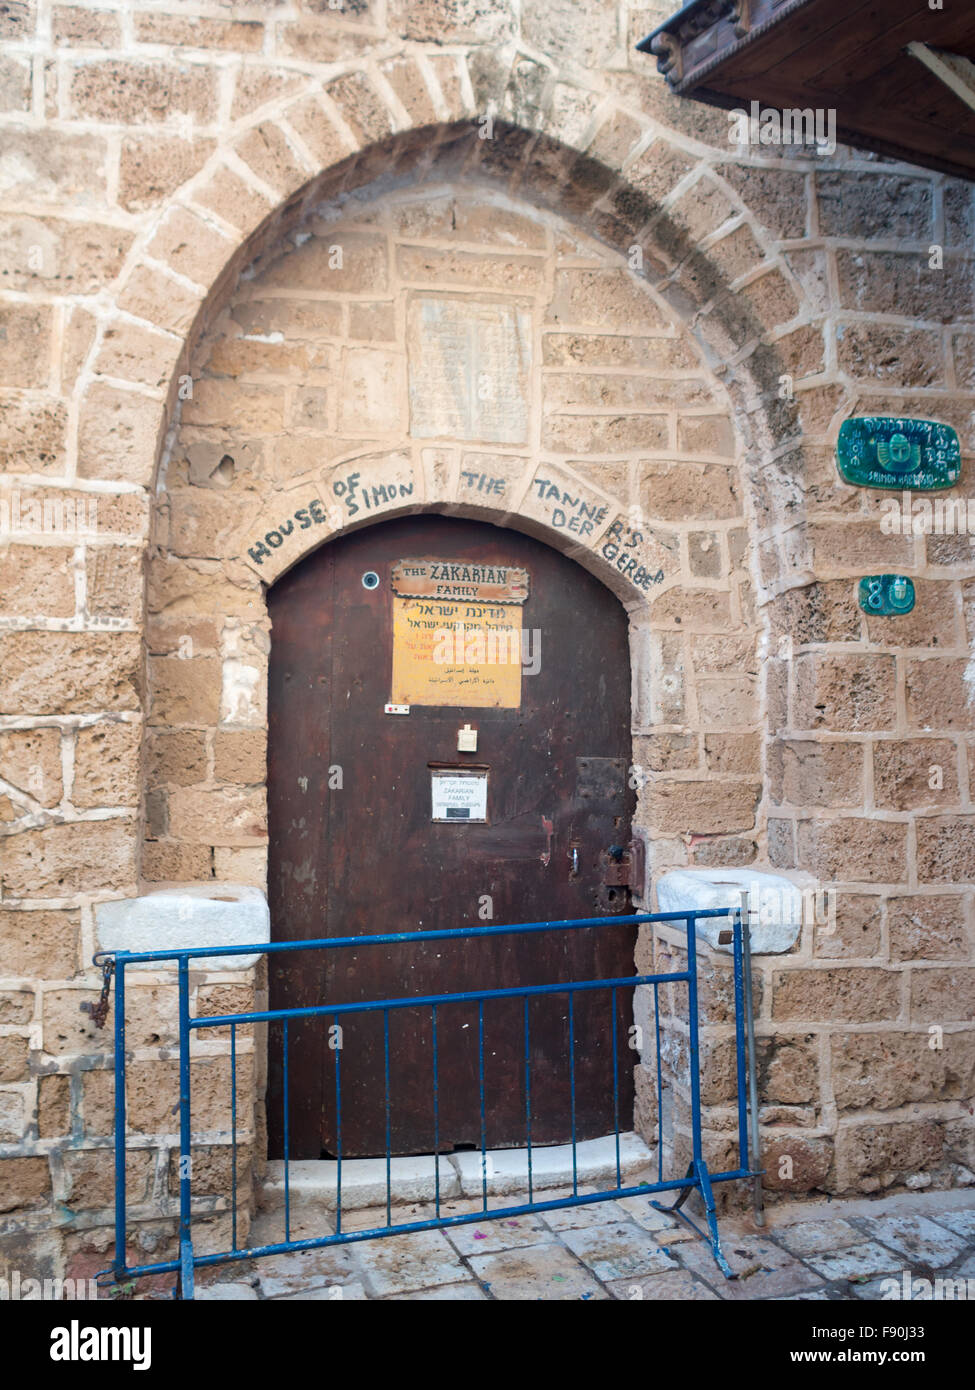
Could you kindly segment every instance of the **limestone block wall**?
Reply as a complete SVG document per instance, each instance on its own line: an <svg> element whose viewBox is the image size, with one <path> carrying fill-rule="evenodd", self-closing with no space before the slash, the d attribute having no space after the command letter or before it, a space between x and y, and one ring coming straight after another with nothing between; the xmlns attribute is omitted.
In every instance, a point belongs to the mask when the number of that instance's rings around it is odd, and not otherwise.
<svg viewBox="0 0 975 1390"><path fill-rule="evenodd" d="M784 1190L842 1191L971 1181L973 988L970 613L975 570L968 535L885 535L876 494L839 483L831 455L843 416L884 411L944 418L962 435L962 497L971 496L975 447L975 209L972 186L855 152L732 148L725 114L676 101L633 44L670 5L350 0L337 12L315 0L245 6L17 0L0 13L0 1184L9 1259L25 1246L57 1267L103 1237L109 1211L107 1038L77 1006L97 996L95 906L167 883L264 882L265 585L315 543L372 517L432 506L521 525L589 565L627 604L633 637L634 764L654 868L759 864L812 876L838 894L835 931L808 923L793 954L759 961L767 1144L799 1157ZM439 324L468 311L525 357L504 407L427 419L409 373L424 356L424 300ZM856 578L890 569L913 576L919 602L909 618L866 619L855 605ZM169 1202L164 1116L153 1113L132 1141L148 1219ZM139 1005L141 1065L166 1064L167 988L156 983ZM543 479L599 517L591 533L561 525ZM717 1060L708 1077L709 1124L720 1132L728 1099ZM679 1058L680 1005L669 1001L673 1056Z"/></svg>

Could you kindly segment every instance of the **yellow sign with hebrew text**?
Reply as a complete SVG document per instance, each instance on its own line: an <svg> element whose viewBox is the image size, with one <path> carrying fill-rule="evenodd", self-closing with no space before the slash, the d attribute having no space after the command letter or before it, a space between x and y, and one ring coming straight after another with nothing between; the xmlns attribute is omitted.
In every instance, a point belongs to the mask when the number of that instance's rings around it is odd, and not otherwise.
<svg viewBox="0 0 975 1390"><path fill-rule="evenodd" d="M521 702L522 657L521 608L513 604L457 602L393 595L393 647L391 703L405 705L518 708Z"/></svg>

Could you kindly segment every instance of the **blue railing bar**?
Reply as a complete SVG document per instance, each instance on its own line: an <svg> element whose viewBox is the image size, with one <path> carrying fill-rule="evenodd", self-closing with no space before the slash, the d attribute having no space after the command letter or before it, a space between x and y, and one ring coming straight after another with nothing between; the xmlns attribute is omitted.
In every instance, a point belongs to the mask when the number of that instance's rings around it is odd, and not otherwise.
<svg viewBox="0 0 975 1390"><path fill-rule="evenodd" d="M236 1248L237 1240L237 1122L236 1087L236 1035L237 1025L233 1024L231 1028L231 1101L232 1123L231 1167L232 1185L232 1243Z"/></svg>
<svg viewBox="0 0 975 1390"><path fill-rule="evenodd" d="M700 1079L699 1070L700 1062L697 991L696 931L688 930L687 935L687 970L689 978L688 1001L688 1031L691 1102L692 1151L695 1164L699 1169L703 1162L701 1113L700 1108Z"/></svg>
<svg viewBox="0 0 975 1390"><path fill-rule="evenodd" d="M531 1063L530 1040L529 997L525 995L524 1002L525 1073L526 1133L528 1173L528 1182L529 1202L533 1197L533 1169L531 1103Z"/></svg>
<svg viewBox="0 0 975 1390"><path fill-rule="evenodd" d="M661 1050L659 1000L659 983L654 981L654 1007L656 1046L657 1121L658 1175L658 1180L662 1181L663 1169L662 1097L662 1075ZM740 1162L744 1161L740 1154Z"/></svg>
<svg viewBox="0 0 975 1390"><path fill-rule="evenodd" d="M196 1266L214 1265L237 1260L249 1260L276 1253L306 1250L409 1232L438 1229L481 1221L486 1218L483 1210L461 1215L401 1224L316 1238L193 1257ZM690 1177L591 1194L490 1210L490 1220L585 1205L632 1196L652 1196L660 1192L700 1187L699 1179ZM122 1273L128 1277L140 1277L150 1274L172 1272L179 1267L176 1260L157 1264L127 1268ZM737 1169L710 1175L710 1183L751 1178L753 1174L747 1170Z"/></svg>
<svg viewBox="0 0 975 1390"><path fill-rule="evenodd" d="M179 1188L180 1198L179 1242L180 1246L180 1292L183 1299L192 1300L194 1295L194 1269L191 1224L191 1179L192 1167L191 1144L191 1089L189 1010L189 974L187 961L180 959L178 974L179 1058L180 1156Z"/></svg>
<svg viewBox="0 0 975 1390"><path fill-rule="evenodd" d="M435 1211L438 1218L440 1214L440 1193L439 1170L440 1155L439 1136L439 1092L437 1007L434 1003L431 1008L432 1026L433 1093L434 1115L434 1147L435 1191Z"/></svg>
<svg viewBox="0 0 975 1390"><path fill-rule="evenodd" d="M343 1035L340 1025L336 1022L333 1026L335 1030L333 1038L334 1043L336 1094L336 1185L337 1189L336 1202L336 1232L341 1233L342 1209L342 1148L341 1125L341 1087L340 1064L343 1040Z"/></svg>
<svg viewBox="0 0 975 1390"><path fill-rule="evenodd" d="M283 1057L283 1133L285 1200L285 1231L286 1241L290 1241L290 1192L289 1173L290 1169L289 1158L290 1139L289 1126L289 1029L288 1018L283 1021L282 1053Z"/></svg>
<svg viewBox="0 0 975 1390"><path fill-rule="evenodd" d="M655 981L687 981L691 978L686 971L663 976L633 976L590 981L558 983L550 985L509 987L497 990L462 992L429 996L420 996L346 1004L326 1004L283 1010L240 1013L235 1015L202 1017L190 1019L190 1026L196 1028L216 1027L234 1022L265 1022L315 1016L321 1014L343 1014L456 1002L469 1003L481 1000L511 997L519 997L651 983Z"/></svg>
<svg viewBox="0 0 975 1390"><path fill-rule="evenodd" d="M569 998L569 1053L570 1075L570 1111L572 1154L572 1179L574 1196L578 1194L577 1155L575 1061L574 999L574 995L570 993Z"/></svg>
<svg viewBox="0 0 975 1390"><path fill-rule="evenodd" d="M616 988L613 986L611 994L612 1029L613 1081L613 1087L616 1171L618 1188L621 1184L620 1135L619 1110L618 1042L617 1003Z"/></svg>
<svg viewBox="0 0 975 1390"><path fill-rule="evenodd" d="M390 1084L389 1010L384 1008L383 1012L384 1032L384 1071L385 1093L385 1147L386 1169L386 1205L387 1225L390 1225L391 1215L391 1107Z"/></svg>
<svg viewBox="0 0 975 1390"><path fill-rule="evenodd" d="M260 955L292 950L325 949L456 939L476 939L508 934L523 934L540 931L565 930L672 922L685 922L705 918L730 916L734 909L714 908L694 911L576 919L473 928L450 929L344 937L320 938L297 941L256 943L215 947L178 948L174 950L132 953L121 951L99 951L92 958L97 963L112 957L130 964L173 959Z"/></svg>
<svg viewBox="0 0 975 1390"><path fill-rule="evenodd" d="M486 1133L485 1081L484 1064L484 1003L482 998L478 1006L478 1066L480 1113L481 1153L482 1207L487 1212L487 1178Z"/></svg>
<svg viewBox="0 0 975 1390"><path fill-rule="evenodd" d="M113 1266L117 1283L126 1260L126 1147L125 1044L125 983L124 964L117 964L115 975L114 1034L114 1088L115 1210L115 1258Z"/></svg>
<svg viewBox="0 0 975 1390"><path fill-rule="evenodd" d="M735 999L735 1025L738 1110L738 1141L740 1166L747 1167L749 1163L748 1129L745 1108L741 1101L747 1091L745 1046L744 996L743 946L741 913L739 909L733 919L733 960Z"/></svg>

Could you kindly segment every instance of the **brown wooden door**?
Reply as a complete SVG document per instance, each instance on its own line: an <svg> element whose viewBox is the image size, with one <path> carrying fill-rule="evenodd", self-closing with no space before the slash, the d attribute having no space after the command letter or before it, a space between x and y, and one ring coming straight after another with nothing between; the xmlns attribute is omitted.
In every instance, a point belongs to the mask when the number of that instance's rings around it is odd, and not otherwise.
<svg viewBox="0 0 975 1390"><path fill-rule="evenodd" d="M630 677L625 613L614 596L581 567L524 534L431 514L376 525L324 546L279 581L268 595L272 625L269 706L270 907L274 939L361 936L362 947L271 955L270 998L274 1008L632 975L634 929L623 926L492 939L369 948L371 934L610 915L630 910L627 889L604 885L607 851L627 843L633 794L628 790ZM391 693L393 633L392 566L418 557L528 570L530 594L513 621L540 634L540 670L522 675L519 707L412 704L408 715L384 712ZM570 1028L574 1036L576 1134L580 1140L614 1131L611 993L602 990L576 995L572 1019L565 994L534 998L529 1004L531 1142L563 1143L571 1137ZM432 1153L435 1140L431 1009L421 1007L389 1011L389 1125L392 1153ZM333 1019L292 1022L289 1028L289 1154L298 1159L337 1154ZM345 1157L385 1153L387 1043L381 1014L346 1015L341 1021L341 1152ZM438 1006L439 1150L481 1146L479 1007L467 1002ZM486 1147L523 1146L527 1138L524 1003L520 1000L488 1001L483 1010ZM487 823L432 820L431 781L437 766L487 769ZM631 991L618 990L616 1023L620 1127L632 1125ZM268 1125L271 1157L283 1156L282 1028L274 1024L269 1041ZM458 731L467 724L478 732L477 752L458 752Z"/></svg>

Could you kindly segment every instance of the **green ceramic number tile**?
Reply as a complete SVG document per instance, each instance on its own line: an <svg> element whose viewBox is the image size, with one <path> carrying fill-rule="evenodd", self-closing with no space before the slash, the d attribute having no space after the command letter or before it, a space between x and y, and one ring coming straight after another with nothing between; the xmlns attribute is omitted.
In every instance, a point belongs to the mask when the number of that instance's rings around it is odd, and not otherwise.
<svg viewBox="0 0 975 1390"><path fill-rule="evenodd" d="M878 616L892 616L906 614L913 610L915 603L915 590L912 580L906 576L888 575L878 575L862 578L859 583L859 605L866 613Z"/></svg>
<svg viewBox="0 0 975 1390"><path fill-rule="evenodd" d="M837 458L840 474L846 482L860 486L920 490L930 490L950 487L959 479L961 467L958 434L951 426L933 421L890 417L853 417L842 422L837 445Z"/></svg>

